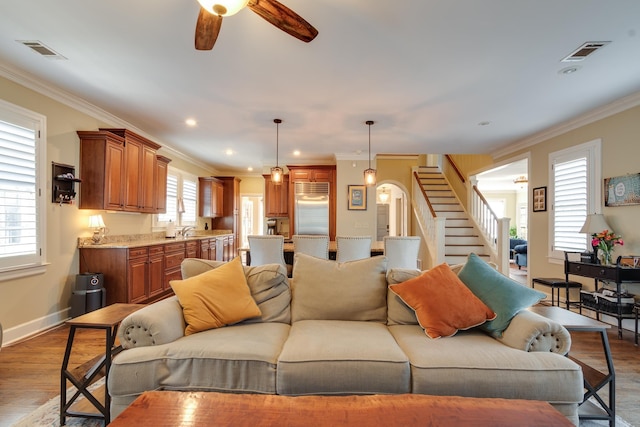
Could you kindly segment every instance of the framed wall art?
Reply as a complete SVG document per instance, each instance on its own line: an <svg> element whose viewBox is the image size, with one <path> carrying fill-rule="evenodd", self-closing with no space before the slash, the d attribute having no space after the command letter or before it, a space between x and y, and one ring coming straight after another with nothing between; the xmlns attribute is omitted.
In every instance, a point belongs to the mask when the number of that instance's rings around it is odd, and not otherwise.
<svg viewBox="0 0 640 427"><path fill-rule="evenodd" d="M365 185L348 185L348 210L367 210L367 193Z"/></svg>
<svg viewBox="0 0 640 427"><path fill-rule="evenodd" d="M547 187L537 187L533 189L533 195L532 202L533 212L541 212L547 210L547 198L546 193Z"/></svg>
<svg viewBox="0 0 640 427"><path fill-rule="evenodd" d="M610 206L610 207L634 205L640 204L640 173L623 176L608 178L604 178L605 206Z"/></svg>

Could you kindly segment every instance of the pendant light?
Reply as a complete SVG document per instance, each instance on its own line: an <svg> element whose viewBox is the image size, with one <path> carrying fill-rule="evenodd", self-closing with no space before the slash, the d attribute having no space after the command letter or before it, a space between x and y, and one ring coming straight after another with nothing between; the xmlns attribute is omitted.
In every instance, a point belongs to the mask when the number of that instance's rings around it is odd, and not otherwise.
<svg viewBox="0 0 640 427"><path fill-rule="evenodd" d="M279 139L279 125L283 121L280 119L274 119L274 123L276 124L276 166L271 168L271 180L273 184L278 185L282 183L283 175L283 169L279 167L278 163Z"/></svg>
<svg viewBox="0 0 640 427"><path fill-rule="evenodd" d="M364 178L366 186L374 186L376 183L376 170L371 168L371 125L373 125L374 121L369 120L365 122L369 128L369 136L368 161L369 167L364 172Z"/></svg>

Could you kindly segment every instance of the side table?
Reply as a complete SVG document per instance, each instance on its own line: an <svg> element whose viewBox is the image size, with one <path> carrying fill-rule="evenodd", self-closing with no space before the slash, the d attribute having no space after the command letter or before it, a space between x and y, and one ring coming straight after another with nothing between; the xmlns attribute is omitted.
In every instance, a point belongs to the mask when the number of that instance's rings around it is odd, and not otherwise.
<svg viewBox="0 0 640 427"><path fill-rule="evenodd" d="M580 405L579 419L608 420L610 427L615 427L615 372L607 332L611 325L590 318L555 306L546 306L536 305L528 309L533 312L558 323L565 327L570 333L587 332L598 332L601 337L604 358L607 365L607 373L602 373L581 361L569 355L569 358L582 367L585 391L583 401ZM608 385L609 397L608 405L597 393L606 385ZM588 400L593 397L598 404L597 406Z"/></svg>
<svg viewBox="0 0 640 427"><path fill-rule="evenodd" d="M67 417L78 417L104 419L105 425L110 423L110 397L108 393L107 383L112 357L120 351L121 347L115 347L115 342L117 330L120 323L125 317L143 307L141 304L125 304L117 303L77 317L66 322L70 327L69 335L61 369L60 408L60 425L65 425ZM101 329L105 331L105 353L72 370L67 369L74 341L76 329ZM80 411L72 411L72 406L81 395L85 397L98 412ZM105 385L103 390L90 392L87 387L96 380L102 368L105 368ZM67 380L78 389L69 400L67 399Z"/></svg>

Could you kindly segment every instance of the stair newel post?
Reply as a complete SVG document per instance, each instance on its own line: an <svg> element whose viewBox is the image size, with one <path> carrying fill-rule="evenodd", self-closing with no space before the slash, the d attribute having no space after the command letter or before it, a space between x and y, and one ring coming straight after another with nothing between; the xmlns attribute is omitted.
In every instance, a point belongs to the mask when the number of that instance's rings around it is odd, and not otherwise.
<svg viewBox="0 0 640 427"><path fill-rule="evenodd" d="M510 240L509 232L510 222L510 218L501 218L497 220L498 229L497 234L497 262L499 271L508 276L509 274L509 262Z"/></svg>

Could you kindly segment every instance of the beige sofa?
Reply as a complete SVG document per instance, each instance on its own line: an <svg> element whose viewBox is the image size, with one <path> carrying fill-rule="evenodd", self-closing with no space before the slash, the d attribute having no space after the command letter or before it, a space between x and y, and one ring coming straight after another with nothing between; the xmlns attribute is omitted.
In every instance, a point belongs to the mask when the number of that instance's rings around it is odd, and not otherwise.
<svg viewBox="0 0 640 427"><path fill-rule="evenodd" d="M580 367L564 356L570 348L570 335L562 326L526 310L518 312L500 338L495 338L477 328L461 331L449 338L429 339L418 323L414 312L389 290L389 284L402 282L421 273L409 270L387 270L384 256L342 264L297 254L290 286L284 267L274 265L244 267L248 285L262 315L233 325L186 335L182 307L175 296L150 305L125 318L119 330L119 339L125 349L113 359L109 379L112 419L145 390L202 390L290 395L389 394L412 393L490 398L512 398L548 401L577 425L577 408L583 397L583 379ZM222 262L188 259L182 265L183 278L191 277L220 266Z"/></svg>

